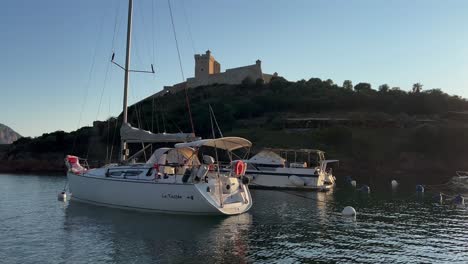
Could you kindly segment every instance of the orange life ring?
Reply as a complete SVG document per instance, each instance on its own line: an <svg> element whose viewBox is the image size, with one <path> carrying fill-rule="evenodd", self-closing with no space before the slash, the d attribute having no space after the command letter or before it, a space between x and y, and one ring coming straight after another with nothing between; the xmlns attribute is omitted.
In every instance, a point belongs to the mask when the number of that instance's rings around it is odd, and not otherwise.
<svg viewBox="0 0 468 264"><path fill-rule="evenodd" d="M235 166L235 171L236 175L243 175L244 173L245 167L245 163L243 161L239 160L239 162L238 160Z"/></svg>

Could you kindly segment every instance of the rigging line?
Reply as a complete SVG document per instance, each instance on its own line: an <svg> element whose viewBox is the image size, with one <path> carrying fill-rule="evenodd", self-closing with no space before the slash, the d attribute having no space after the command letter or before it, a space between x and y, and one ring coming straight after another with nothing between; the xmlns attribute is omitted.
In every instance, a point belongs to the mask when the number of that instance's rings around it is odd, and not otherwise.
<svg viewBox="0 0 468 264"><path fill-rule="evenodd" d="M142 65L144 64L143 61L140 56L139 49L138 45L136 45L137 41L136 43L136 36L135 38L136 33L133 33L132 36L132 42L136 44L132 46L134 53L135 57L136 56L138 63Z"/></svg>
<svg viewBox="0 0 468 264"><path fill-rule="evenodd" d="M98 120L101 108L103 96L107 85L107 82L109 74L109 69L111 64L110 60L107 64L105 74L104 81L100 96L98 108L95 120ZM114 47L115 39L116 28L118 15L118 11L120 7L120 4L117 4L117 12L115 18L114 28L113 33L112 42L111 46ZM88 147L87 151L86 158L88 158L91 144L88 141ZM107 152L106 154L106 160L107 158ZM106 150L108 147L109 146L106 146Z"/></svg>
<svg viewBox="0 0 468 264"><path fill-rule="evenodd" d="M223 135L218 123L213 109L210 104L209 106L210 110L210 114L212 115L216 125L219 133L222 138L223 136Z"/></svg>
<svg viewBox="0 0 468 264"><path fill-rule="evenodd" d="M214 127L213 118L211 114L211 111L210 113L210 120L212 132L213 139L217 138L216 137Z"/></svg>
<svg viewBox="0 0 468 264"><path fill-rule="evenodd" d="M135 105L141 104L140 105L138 109L137 107L137 116L139 119L140 125L142 129L149 130L150 128L148 121L145 117L144 107L144 103L142 102L140 102Z"/></svg>
<svg viewBox="0 0 468 264"><path fill-rule="evenodd" d="M193 40L190 24L188 20L188 15L187 17L186 9L184 3L186 1L182 1L182 4L181 2L184 18L184 19L186 23L188 29L189 37L192 46L193 54L196 54L196 50L194 41Z"/></svg>
<svg viewBox="0 0 468 264"><path fill-rule="evenodd" d="M101 91L101 93L99 101L98 109L95 120L97 121L99 116L102 103L102 101L105 89L107 85L107 82L110 65L113 64L109 61L107 65L105 75L103 87ZM87 159L89 154L91 144L90 143L88 140L88 147L86 157Z"/></svg>
<svg viewBox="0 0 468 264"><path fill-rule="evenodd" d="M170 0L168 0L168 4L169 8L171 21L172 27L173 32L176 45L177 52L179 61L179 64L182 76L182 82L186 81L185 80L181 58L178 42L175 27L173 16L173 14ZM192 130L192 133L195 134L195 132L193 120L190 105L188 94L188 89L186 85L185 86L185 96L187 107L189 113L189 117Z"/></svg>
<svg viewBox="0 0 468 264"><path fill-rule="evenodd" d="M94 51L92 62L88 76L88 79L85 91L84 101L83 102L80 113L77 126L77 130L78 130L80 125L87 100L88 95L88 91L91 85L92 74L94 70L96 58L100 40L101 40L102 34L102 30L103 26L104 16L101 17L101 22L99 28L97 39ZM78 134L76 131L72 149L72 154L74 151L76 146L76 142Z"/></svg>
<svg viewBox="0 0 468 264"><path fill-rule="evenodd" d="M114 144L115 140L115 138L117 131L118 122L118 118L115 118L115 123L113 137L112 139L110 152L109 163L112 161L113 151Z"/></svg>
<svg viewBox="0 0 468 264"><path fill-rule="evenodd" d="M154 0L152 0L152 6L151 10L152 14L151 20L152 26L151 24L152 32L152 50L153 64L155 64L155 38L154 34L155 30L154 21L154 15L155 7ZM153 78L155 78L155 75L153 75Z"/></svg>
<svg viewBox="0 0 468 264"><path fill-rule="evenodd" d="M151 132L154 132L154 96L152 99L152 105L151 109L152 107L151 115L152 119L151 117Z"/></svg>
<svg viewBox="0 0 468 264"><path fill-rule="evenodd" d="M156 123L157 129L157 133L160 133L159 121L159 117L158 112L157 112L155 107L153 107L152 111L155 113L156 117ZM153 96L153 100L155 99Z"/></svg>
<svg viewBox="0 0 468 264"><path fill-rule="evenodd" d="M109 96L108 113L108 120L107 118L108 123L107 130L106 151L106 162L109 163L111 162L112 153L113 149L113 139L111 143L110 140L111 118L112 120L111 114L111 110L112 94L111 92ZM116 36L117 36L119 32L121 19L119 21L119 16L121 4L121 2L117 2L116 7L114 23L113 35L111 45L111 49L114 54L115 42ZM118 118L114 120L117 127ZM112 145L109 151L109 143ZM115 129L114 132L113 137L114 139L115 135ZM106 71L106 76L107 74L107 69Z"/></svg>
<svg viewBox="0 0 468 264"><path fill-rule="evenodd" d="M117 19L119 18L120 4L121 3L120 1L117 5L116 9L116 13L114 23L114 27L112 41L112 51L114 51L115 38L118 33L119 28L117 26L121 20Z"/></svg>
<svg viewBox="0 0 468 264"><path fill-rule="evenodd" d="M179 130L180 133L184 133L183 132L177 124L171 119L170 120L173 125L174 125L177 130Z"/></svg>
<svg viewBox="0 0 468 264"><path fill-rule="evenodd" d="M138 128L143 129L143 128L139 112L138 103L136 103L134 109L134 115L136 116L137 120L137 124Z"/></svg>
<svg viewBox="0 0 468 264"><path fill-rule="evenodd" d="M109 156L109 145L110 129L110 117L107 121L107 129L106 146L106 163L110 163Z"/></svg>
<svg viewBox="0 0 468 264"><path fill-rule="evenodd" d="M131 97L134 103L136 101L137 102L130 106L132 109L132 117L131 121L133 120L136 115L137 121L137 126L138 128L142 128L141 123L141 121L139 116L138 103L140 103L136 100L135 100L135 96L132 92Z"/></svg>
<svg viewBox="0 0 468 264"><path fill-rule="evenodd" d="M141 103L139 102L135 104L135 108L138 124L139 122L139 128L144 129L149 129L149 125L147 121L148 120L144 118L144 115L142 115L143 109L143 104L142 102L140 106L139 104Z"/></svg>
<svg viewBox="0 0 468 264"><path fill-rule="evenodd" d="M159 97L157 97L158 102L158 106L160 106L161 117L163 125L163 130L164 134L166 132L165 119L164 110ZM158 120L158 133L159 131L159 118Z"/></svg>
<svg viewBox="0 0 468 264"><path fill-rule="evenodd" d="M163 111L165 110L161 109L161 117L163 125L163 133L166 133L167 132L166 127L165 116Z"/></svg>
<svg viewBox="0 0 468 264"><path fill-rule="evenodd" d="M140 13L135 17L140 18L143 30L147 28L146 25L144 18L144 12L142 9L144 8L142 7L143 1L142 4L141 3L140 8L135 8L135 11ZM149 42L147 38L147 34L140 34L144 36L144 37L144 41L141 42L143 47L144 52L148 51L147 54L151 54L149 46L147 45ZM135 44L139 42L135 40ZM136 38L139 39L143 39L143 38Z"/></svg>

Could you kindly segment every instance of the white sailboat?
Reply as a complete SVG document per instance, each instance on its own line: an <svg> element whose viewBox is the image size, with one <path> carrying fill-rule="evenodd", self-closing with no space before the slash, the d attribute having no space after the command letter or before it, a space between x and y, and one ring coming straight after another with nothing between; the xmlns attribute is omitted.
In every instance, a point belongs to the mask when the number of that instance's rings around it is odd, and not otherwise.
<svg viewBox="0 0 468 264"><path fill-rule="evenodd" d="M65 162L68 168L67 174L69 190L72 192L71 199L76 201L126 209L154 212L206 215L231 215L245 213L252 205L252 199L247 185L243 176L245 169L241 163L232 164L233 170L220 172L217 160L209 156L203 156L204 165L200 161L198 157L202 148L213 148L217 151L225 151L229 153L240 148L251 148L251 142L245 139L236 137L227 137L214 139L196 140L195 134L154 134L150 132L132 127L127 121L127 96L129 73L131 30L133 1L129 0L126 61L125 68L123 115L123 124L121 128L121 148L122 152L120 164L109 164L100 168L88 169L81 165L78 157L70 155L66 157ZM145 148L128 158L129 150L126 143L154 143L157 142L186 142L177 144L174 148L167 148L157 149L146 163L137 163L127 162L145 151Z"/></svg>

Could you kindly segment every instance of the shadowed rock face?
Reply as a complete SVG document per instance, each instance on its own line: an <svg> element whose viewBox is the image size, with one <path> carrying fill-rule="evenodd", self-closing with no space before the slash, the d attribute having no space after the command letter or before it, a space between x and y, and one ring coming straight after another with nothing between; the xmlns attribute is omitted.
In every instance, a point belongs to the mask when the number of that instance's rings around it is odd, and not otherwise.
<svg viewBox="0 0 468 264"><path fill-rule="evenodd" d="M21 135L20 135L16 132L7 126L2 124L0 124L0 144L10 144L17 140L17 139L21 138Z"/></svg>

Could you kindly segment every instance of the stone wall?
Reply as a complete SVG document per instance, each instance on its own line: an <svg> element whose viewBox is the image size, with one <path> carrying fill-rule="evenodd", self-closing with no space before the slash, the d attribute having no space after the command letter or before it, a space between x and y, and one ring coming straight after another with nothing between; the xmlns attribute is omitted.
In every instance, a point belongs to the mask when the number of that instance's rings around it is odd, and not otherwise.
<svg viewBox="0 0 468 264"><path fill-rule="evenodd" d="M263 74L261 68L261 63L255 63L257 64L247 66L230 69L226 70L226 72L221 73L213 74L200 78L187 78L187 87L190 88L194 88L194 87L210 85L218 83L219 84L240 84L245 78L249 77L254 81L260 78L263 79Z"/></svg>

